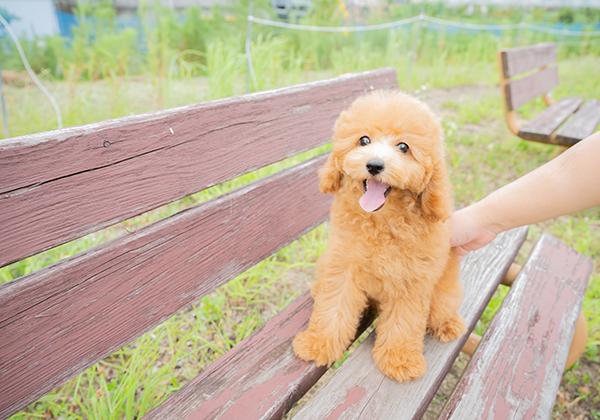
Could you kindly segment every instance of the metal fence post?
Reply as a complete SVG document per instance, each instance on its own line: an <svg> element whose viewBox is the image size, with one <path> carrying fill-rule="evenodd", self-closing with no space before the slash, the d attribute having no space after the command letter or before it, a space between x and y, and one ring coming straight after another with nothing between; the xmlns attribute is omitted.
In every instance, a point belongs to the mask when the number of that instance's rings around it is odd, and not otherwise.
<svg viewBox="0 0 600 420"><path fill-rule="evenodd" d="M4 128L5 138L9 138L10 137L8 124L6 108L4 90L3 77L1 76L2 72L2 68L1 59L0 57L0 92L2 109L3 121Z"/></svg>
<svg viewBox="0 0 600 420"><path fill-rule="evenodd" d="M525 24L526 18L528 14L528 10L525 10L523 15L522 18L517 36L517 38L514 46L517 47L520 45L522 35Z"/></svg>
<svg viewBox="0 0 600 420"><path fill-rule="evenodd" d="M252 21L248 18L248 26L247 37L245 46L247 71L246 78L246 93L250 92L251 59L251 51L252 29ZM248 17L252 16L253 12L253 3L251 0L249 3L249 10Z"/></svg>
<svg viewBox="0 0 600 420"><path fill-rule="evenodd" d="M410 55L410 59L408 71L408 77L410 77L413 64L414 64L416 53L416 49L418 49L418 46L421 29L424 14L424 10L421 10L417 24L416 34L415 35L411 47Z"/></svg>

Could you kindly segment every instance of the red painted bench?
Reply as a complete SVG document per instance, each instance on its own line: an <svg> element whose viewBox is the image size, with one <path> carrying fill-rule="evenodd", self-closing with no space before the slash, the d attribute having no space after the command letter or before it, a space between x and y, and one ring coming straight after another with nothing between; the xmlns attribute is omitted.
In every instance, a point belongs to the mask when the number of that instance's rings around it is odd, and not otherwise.
<svg viewBox="0 0 600 420"><path fill-rule="evenodd" d="M174 314L325 221L329 210L330 196L319 193L317 172L327 155L321 155L142 228L133 233L61 261L0 286L0 420L9 417ZM336 116L359 95L374 88L397 88L395 69L382 69L322 81L0 141L0 266L4 266L291 156L328 142ZM280 419L327 369L294 358L291 342L295 334L306 328L313 302L307 292L143 418L148 419ZM534 366L536 374L552 376L543 398L553 400L569 348L592 262L551 238L544 237L541 251L536 250L509 294L516 303L517 319L529 318L540 331L528 336L529 323L518 324L513 345L536 349L536 340L544 336L543 360ZM408 418L419 418L468 337L453 342L445 344L427 338L425 351L429 372L419 380L401 384L383 377L372 363L369 351L373 338L366 339L297 418L391 418L386 413L402 413ZM501 234L493 244L468 256L461 265L466 294L462 312L472 330L526 237L526 227ZM544 292L558 303L547 309L535 302L536 285L528 283L545 255L547 242L552 244L554 264L534 276L545 284ZM514 324L498 323L483 337L482 351L493 350L496 337ZM522 397L534 401L537 394L527 386ZM504 375L501 361L489 368ZM467 383L457 398L474 388ZM523 381L518 372L506 380ZM361 330L373 320L366 315ZM476 369L468 378L480 378ZM545 335L541 332L549 324L551 331ZM551 277L557 287L546 286ZM519 302L530 304L524 312ZM485 386L492 392L496 382Z"/></svg>
<svg viewBox="0 0 600 420"><path fill-rule="evenodd" d="M510 130L516 135L524 139L570 147L579 141L594 133L600 121L600 101L596 99L585 100L574 97L563 98L557 102L552 96L551 89L559 85L558 68L552 65L557 61L556 43L542 43L534 45L498 50L498 60L500 76L500 83L505 119ZM517 121L515 110L539 96L542 96L548 108L535 118L522 125ZM528 72L524 77L514 78Z"/></svg>

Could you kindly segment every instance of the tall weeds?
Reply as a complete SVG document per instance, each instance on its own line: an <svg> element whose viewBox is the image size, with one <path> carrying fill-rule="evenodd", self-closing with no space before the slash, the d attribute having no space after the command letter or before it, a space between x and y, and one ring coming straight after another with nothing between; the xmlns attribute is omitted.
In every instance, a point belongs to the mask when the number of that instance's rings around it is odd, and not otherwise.
<svg viewBox="0 0 600 420"><path fill-rule="evenodd" d="M243 40L246 36L248 0L237 0L226 15L216 7L209 16L195 6L178 13L151 0L143 1L137 17L138 24L127 27L120 23L110 0L103 0L91 3L85 0L78 0L75 12L79 24L73 30L73 38L47 37L42 39L24 40L25 50L35 71L56 79L78 80L85 81L139 74L146 74L156 79L156 90L165 89L157 81L168 78L172 57L184 51L193 50L202 53L175 64L185 66L182 76L190 77L208 74L208 68L195 63L206 65L206 55L211 44L221 42L236 46L236 53L244 53ZM283 45L293 56L282 59L278 54L260 55L273 60L273 66L279 66L282 60L286 61L284 68L301 57L303 70L340 70L340 50L369 51L388 58L391 64L412 51L418 63L430 65L439 62L440 55L446 57L446 64L466 60L489 61L498 46L513 46L517 41L518 31L506 31L496 34L429 25L414 25L391 31L379 31L348 34L310 33L253 26L254 40L257 48L271 44L280 52ZM492 8L485 14L477 9L473 14L465 14L465 8L446 9L443 4L427 3L399 5L364 14L361 10L349 10L341 0L313 0L314 12L299 22L314 25L354 25L377 23L414 16L422 11L432 16L470 22L518 23L524 20L539 24L551 24L563 22L581 22L583 30L595 29L600 13L592 9L567 9L559 11L545 11L538 8L526 16L520 9ZM596 38L571 38L524 30L520 36L520 42L524 44L551 40L563 43L561 50L563 56L600 54L600 40ZM22 65L9 39L2 39L1 57L4 69L23 69ZM268 0L254 0L254 15L268 17L273 15ZM344 66L343 71L365 69L369 64L353 55L350 66ZM228 48L215 47L226 55L219 60L224 60L231 54ZM400 48L389 49L391 37ZM256 57L257 66L269 67Z"/></svg>
<svg viewBox="0 0 600 420"><path fill-rule="evenodd" d="M66 92L57 92L66 125L75 125L135 112L131 92L123 86L133 78L144 81L142 93L151 98L154 110L183 103L174 83L197 77L207 77L209 87L204 96L190 99L196 101L244 93L246 89L246 72L245 41L247 29L248 0L237 0L226 15L217 7L209 14L194 6L180 14L151 0L143 1L134 24L125 25L119 20L110 0L90 2L79 0L75 11L79 25L73 28L73 38L65 39L57 36L22 41L33 68L48 83L65 80ZM597 57L600 53L600 38L569 38L536 32L511 30L498 33L477 32L422 23L414 24L388 30L341 33L306 32L253 25L251 48L254 74L249 90L262 90L325 76L389 66L397 68L401 88L413 89L425 84L435 87L495 81L495 53L498 48L548 41L561 41L560 59L578 56ZM473 22L517 23L525 18L528 22L548 24L565 21L581 22L584 30L593 29L600 13L586 9L551 11L537 9L525 16L521 10L492 8L485 14L479 9L467 16L464 8L448 9L442 3L410 4L374 10L369 14L347 8L340 0L313 0L315 11L298 22L313 25L355 25L379 23L414 16L420 12L448 19ZM32 103L31 110L17 112L10 106L9 119L13 135L55 128L55 123ZM10 40L1 38L0 56L4 69L22 70L22 64ZM111 90L107 103L98 104L88 95L80 95L88 89L86 82L99 80ZM269 0L254 0L254 15L272 17Z"/></svg>

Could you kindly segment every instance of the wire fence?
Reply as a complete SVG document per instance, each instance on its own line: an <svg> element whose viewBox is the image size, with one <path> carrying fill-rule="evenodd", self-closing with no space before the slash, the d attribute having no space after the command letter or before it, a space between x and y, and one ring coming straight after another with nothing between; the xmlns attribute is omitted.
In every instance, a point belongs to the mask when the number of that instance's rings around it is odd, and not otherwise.
<svg viewBox="0 0 600 420"><path fill-rule="evenodd" d="M448 26L479 31L497 31L519 29L525 29L537 32L542 32L557 35L577 37L600 37L600 31L583 31L573 30L566 27L560 29L527 23L523 22L515 24L476 24L452 21L432 17L423 14L413 17L383 24L336 27L312 26L293 24L263 19L250 15L247 18L250 22L265 26L270 26L297 30L319 32L357 32L388 29L394 28L410 24L416 22L427 22L444 26Z"/></svg>
<svg viewBox="0 0 600 420"><path fill-rule="evenodd" d="M252 24L301 31L339 33L357 33L390 29L391 30L416 23L420 25L426 25L428 30L441 31L443 27L446 32L457 32L461 30L493 32L495 36L500 36L503 31L518 30L518 34L516 38L516 45L520 44L524 30L554 35L562 37L578 38L587 37L587 40L567 41L560 41L565 45L575 45L585 43L594 43L600 41L600 30L585 31L579 30L580 24L566 26L558 24L553 27L522 22L514 24L478 24L452 21L433 17L422 13L416 16L396 21L372 25L343 26L335 27L302 25L259 18L252 15L252 8L248 16L248 36L246 40L245 49L247 65L247 83L246 90L250 93L250 81L252 80L255 90L259 90L251 53ZM409 72L414 60L412 55ZM589 40L596 37L599 39ZM600 23L594 26L599 27Z"/></svg>
<svg viewBox="0 0 600 420"><path fill-rule="evenodd" d="M16 46L21 59L22 60L26 70L36 85L47 97L51 103L56 115L57 123L57 128L61 129L63 125L62 122L62 115L58 104L52 94L48 91L35 74L31 68L16 34L7 20L0 14L0 22L8 33ZM5 130L5 136L9 137L8 125L4 95L4 91L0 92L1 97L3 118Z"/></svg>
<svg viewBox="0 0 600 420"><path fill-rule="evenodd" d="M366 25L331 27L302 25L259 18L252 15L251 9L248 18L248 34L245 46L245 50L247 65L247 91L250 92L250 81L254 86L255 90L259 90L257 79L252 59L251 43L252 37L252 24L302 31L340 33L357 33L370 31L391 30L416 23L420 25L426 24L428 30L441 31L443 27L446 32L453 32L462 30L473 31L485 31L492 32L497 36L506 30L519 30L518 43L524 30L549 34L572 39L577 38L587 37L586 41L560 41L565 45L576 45L582 43L595 43L600 42L600 30L583 31L575 28L582 28L581 24L565 25L556 24L547 26L523 22L514 24L478 24L453 21L433 17L422 13L416 16L391 22L371 25ZM56 113L58 129L62 127L62 118L60 110L56 101L35 75L31 69L18 40L8 22L0 16L0 23L6 30L15 43L25 67L35 83L49 99ZM72 36L71 26L78 24L74 15L68 25L60 25L69 27ZM121 23L126 26L131 25L131 21ZM6 114L3 119L6 125ZM600 23L595 25L600 28ZM588 39L598 37L598 39ZM411 65L414 55L411 59Z"/></svg>

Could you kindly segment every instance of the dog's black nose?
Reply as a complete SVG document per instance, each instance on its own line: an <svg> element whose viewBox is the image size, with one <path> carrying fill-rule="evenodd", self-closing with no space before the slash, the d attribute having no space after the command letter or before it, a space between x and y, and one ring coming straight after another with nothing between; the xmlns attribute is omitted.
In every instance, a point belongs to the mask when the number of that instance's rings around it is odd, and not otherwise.
<svg viewBox="0 0 600 420"><path fill-rule="evenodd" d="M381 161L377 159L371 159L367 162L366 167L368 171L371 175L376 175L380 173L384 170L384 163Z"/></svg>

